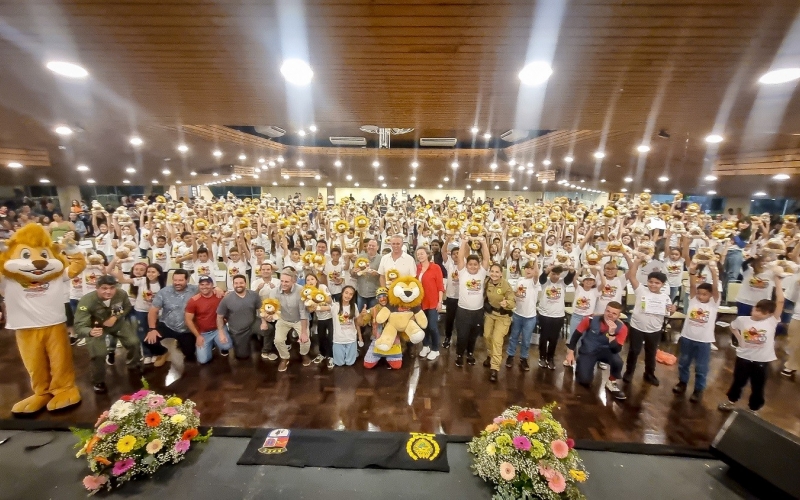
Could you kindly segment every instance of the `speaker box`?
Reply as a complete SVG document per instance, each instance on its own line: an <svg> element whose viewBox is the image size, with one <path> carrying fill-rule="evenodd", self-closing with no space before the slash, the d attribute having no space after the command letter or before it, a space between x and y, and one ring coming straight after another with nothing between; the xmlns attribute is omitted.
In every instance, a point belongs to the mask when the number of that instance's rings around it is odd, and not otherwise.
<svg viewBox="0 0 800 500"><path fill-rule="evenodd" d="M798 468L800 461L800 439L752 414L742 411L733 411L711 443L711 452L729 466L746 470L794 498L800 498L800 472Z"/></svg>

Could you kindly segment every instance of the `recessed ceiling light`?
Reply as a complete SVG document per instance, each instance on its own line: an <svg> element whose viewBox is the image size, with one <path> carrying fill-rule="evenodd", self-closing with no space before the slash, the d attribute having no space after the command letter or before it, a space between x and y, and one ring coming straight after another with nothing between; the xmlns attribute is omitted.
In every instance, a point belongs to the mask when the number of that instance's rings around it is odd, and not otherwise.
<svg viewBox="0 0 800 500"><path fill-rule="evenodd" d="M214 172L213 171L212 176L217 177L219 175L218 172Z"/></svg>
<svg viewBox="0 0 800 500"><path fill-rule="evenodd" d="M620 191L622 192L626 192L629 190L626 188L621 188Z"/></svg>
<svg viewBox="0 0 800 500"><path fill-rule="evenodd" d="M532 175L534 172L534 170L530 169L525 172L529 175Z"/></svg>
<svg viewBox="0 0 800 500"><path fill-rule="evenodd" d="M50 183L50 180L46 178L42 178L38 180L40 181L38 182L43 183Z"/></svg>
<svg viewBox="0 0 800 500"><path fill-rule="evenodd" d="M171 173L169 169L164 169L163 171L162 169L162 174L166 176L170 175L170 173Z"/></svg>
<svg viewBox="0 0 800 500"><path fill-rule="evenodd" d="M757 197L761 197L766 196L766 193L762 191L761 191L754 193L753 196Z"/></svg>
<svg viewBox="0 0 800 500"><path fill-rule="evenodd" d="M658 179L659 182L665 182L669 181L669 178L666 176L660 176Z"/></svg>
<svg viewBox="0 0 800 500"><path fill-rule="evenodd" d="M516 180L512 178L508 180L509 185L510 184L513 184L515 181Z"/></svg>
<svg viewBox="0 0 800 500"><path fill-rule="evenodd" d="M705 141L708 143L719 143L723 141L724 139L721 135L713 134L706 136Z"/></svg>
<svg viewBox="0 0 800 500"><path fill-rule="evenodd" d="M631 177L625 177L623 180L624 182L629 183L633 181L633 178Z"/></svg>
<svg viewBox="0 0 800 500"><path fill-rule="evenodd" d="M246 160L247 156L244 154L240 154L238 157L239 160Z"/></svg>
<svg viewBox="0 0 800 500"><path fill-rule="evenodd" d="M76 171L84 172L89 171L89 167L85 165L78 165L76 169L78 170Z"/></svg>
<svg viewBox="0 0 800 500"><path fill-rule="evenodd" d="M600 183L605 183L606 181L606 179L602 179L601 178Z"/></svg>
<svg viewBox="0 0 800 500"><path fill-rule="evenodd" d="M760 77L758 81L763 84L779 84L795 80L800 78L800 68L795 67L791 68L786 68L769 71Z"/></svg>
<svg viewBox="0 0 800 500"><path fill-rule="evenodd" d="M528 187L527 186L523 186L522 190L523 189L524 190L528 190Z"/></svg>
<svg viewBox="0 0 800 500"><path fill-rule="evenodd" d="M705 182L706 181L715 181L717 180L717 176L712 175L708 175L704 177Z"/></svg>
<svg viewBox="0 0 800 500"><path fill-rule="evenodd" d="M448 177L444 177L443 180L445 182L447 182L451 179Z"/></svg>
<svg viewBox="0 0 800 500"><path fill-rule="evenodd" d="M275 181L273 181L272 184L273 186L277 186L279 184Z"/></svg>
<svg viewBox="0 0 800 500"><path fill-rule="evenodd" d="M495 185L494 188L495 190L499 190L499 185Z"/></svg>
<svg viewBox="0 0 800 500"><path fill-rule="evenodd" d="M351 181L352 180L352 176L348 174L346 177L346 179L347 181Z"/></svg>
<svg viewBox="0 0 800 500"><path fill-rule="evenodd" d="M533 162L528 162L527 165L528 168L533 168L534 166Z"/></svg>
<svg viewBox="0 0 800 500"><path fill-rule="evenodd" d="M286 181L287 180L291 177L288 175L283 175L283 177Z"/></svg>
<svg viewBox="0 0 800 500"><path fill-rule="evenodd" d="M318 174L314 176L315 181L316 180L320 180L321 178L322 177Z"/></svg>
<svg viewBox="0 0 800 500"><path fill-rule="evenodd" d="M255 169L254 167L254 172L256 173L260 173L262 171L261 168L256 167ZM192 173L192 175L196 175L196 173ZM266 167L265 168L266 170Z"/></svg>
<svg viewBox="0 0 800 500"><path fill-rule="evenodd" d="M55 132L60 135L64 136L68 136L72 134L74 132L73 131L70 127L61 125L55 128Z"/></svg>
<svg viewBox="0 0 800 500"><path fill-rule="evenodd" d="M190 174L190 176L196 176L197 174L197 172L193 171L191 171Z"/></svg>
<svg viewBox="0 0 800 500"><path fill-rule="evenodd" d="M276 165L277 164L273 161L269 161L268 164L269 167L275 167Z"/></svg>
<svg viewBox="0 0 800 500"><path fill-rule="evenodd" d="M417 178L415 177L417 176L411 176L410 179L413 183L414 180L415 182Z"/></svg>
<svg viewBox="0 0 800 500"><path fill-rule="evenodd" d="M494 163L494 162L490 164L490 168L493 170L495 170L497 167L497 163Z"/></svg>
<svg viewBox="0 0 800 500"><path fill-rule="evenodd" d="M567 156L564 158L564 162L568 163L572 163L574 160L574 158L570 156Z"/></svg>
<svg viewBox="0 0 800 500"><path fill-rule="evenodd" d="M334 163L335 168L336 167L340 167L342 166L342 162L340 160L336 160Z"/></svg>
<svg viewBox="0 0 800 500"><path fill-rule="evenodd" d="M135 168L131 167L127 167L129 168L126 168L126 172L131 174L136 172Z"/></svg>
<svg viewBox="0 0 800 500"><path fill-rule="evenodd" d="M474 126L470 129L472 134L477 134L479 132L479 128L476 126Z"/></svg>
<svg viewBox="0 0 800 500"><path fill-rule="evenodd" d="M372 166L376 168L380 166L380 162L376 160L372 162Z"/></svg>
<svg viewBox="0 0 800 500"><path fill-rule="evenodd" d="M332 183L331 182L327 182L326 186L328 187L332 187Z"/></svg>
<svg viewBox="0 0 800 500"><path fill-rule="evenodd" d="M304 165L304 161L302 160L298 160L296 163L297 166L299 167L303 167Z"/></svg>
<svg viewBox="0 0 800 500"><path fill-rule="evenodd" d="M715 195L718 193L714 190L710 190L706 192L708 193L706 194L711 195Z"/></svg>
<svg viewBox="0 0 800 500"><path fill-rule="evenodd" d="M646 153L650 151L651 150L650 146L649 146L645 144L642 144L637 147L637 151L641 153Z"/></svg>
<svg viewBox="0 0 800 500"><path fill-rule="evenodd" d="M457 161L453 161L451 164L451 166L453 169L457 169L459 167L459 163Z"/></svg>
<svg viewBox="0 0 800 500"><path fill-rule="evenodd" d="M582 179L578 182L582 183L585 183L585 179Z"/></svg>
<svg viewBox="0 0 800 500"><path fill-rule="evenodd" d="M415 186L414 182L413 184L412 182L410 185L411 188L414 188Z"/></svg>
<svg viewBox="0 0 800 500"><path fill-rule="evenodd" d="M361 185L357 182L355 182L354 185L355 187L359 187Z"/></svg>
<svg viewBox="0 0 800 500"><path fill-rule="evenodd" d="M306 134L306 132L302 129L301 129L297 132L299 136L304 137Z"/></svg>
<svg viewBox="0 0 800 500"><path fill-rule="evenodd" d="M543 165L548 166L552 165L551 164L551 160L550 159L546 159L543 161Z"/></svg>
<svg viewBox="0 0 800 500"><path fill-rule="evenodd" d="M216 157L218 158L222 156L223 155L222 151L218 150L214 150L212 154Z"/></svg>
<svg viewBox="0 0 800 500"><path fill-rule="evenodd" d="M775 180L777 180L781 181L789 179L791 177L787 174L777 174L773 176L774 181Z"/></svg>
<svg viewBox="0 0 800 500"><path fill-rule="evenodd" d="M159 182L155 179L154 179L150 182L153 184L157 184Z"/></svg>
<svg viewBox="0 0 800 500"><path fill-rule="evenodd" d="M283 157L282 156L278 156L277 159L278 163L283 163L285 161Z"/></svg>
<svg viewBox="0 0 800 500"><path fill-rule="evenodd" d="M643 190L645 193L650 193L651 191L650 189L647 188Z"/></svg>
<svg viewBox="0 0 800 500"><path fill-rule="evenodd" d="M443 185L442 184L438 184L438 188L441 189L443 188Z"/></svg>
<svg viewBox="0 0 800 500"><path fill-rule="evenodd" d="M525 170L525 166L521 165L517 168L519 169L517 170L521 172Z"/></svg>
<svg viewBox="0 0 800 500"><path fill-rule="evenodd" d="M134 146L140 146L143 144L143 140L139 137L138 136L134 136L129 139L129 143Z"/></svg>
<svg viewBox="0 0 800 500"><path fill-rule="evenodd" d="M281 66L280 70L285 79L290 83L297 85L304 86L309 84L313 77L313 72L308 63L299 59L293 59L286 59Z"/></svg>
<svg viewBox="0 0 800 500"><path fill-rule="evenodd" d="M386 183L382 183L382 187L385 188L387 187L387 184Z"/></svg>
<svg viewBox="0 0 800 500"><path fill-rule="evenodd" d="M491 138L491 134L488 132L486 133L484 133L483 138L487 140Z"/></svg>
<svg viewBox="0 0 800 500"><path fill-rule="evenodd" d="M313 124L309 126L309 128L310 132L315 133L317 131L317 127Z"/></svg>
<svg viewBox="0 0 800 500"><path fill-rule="evenodd" d="M592 155L597 159L601 159L605 157L605 153L601 151L597 151Z"/></svg>
<svg viewBox="0 0 800 500"><path fill-rule="evenodd" d="M481 183L482 181L482 179L481 178L477 178L476 181L477 183Z"/></svg>
<svg viewBox="0 0 800 500"><path fill-rule="evenodd" d="M123 179L122 183L123 182L125 184L130 184L130 180L126 179ZM180 181L177 181L177 183L180 183Z"/></svg>
<svg viewBox="0 0 800 500"><path fill-rule="evenodd" d="M413 168L417 168L419 165L420 164L416 161L414 161L411 163L411 167Z"/></svg>
<svg viewBox="0 0 800 500"><path fill-rule="evenodd" d="M511 166L515 166L516 164L516 160L514 159L512 159L508 161L508 164Z"/></svg>
<svg viewBox="0 0 800 500"><path fill-rule="evenodd" d="M94 179L90 178L89 180L88 178L86 182L90 184L94 184L96 181Z"/></svg>
<svg viewBox="0 0 800 500"><path fill-rule="evenodd" d="M88 71L82 67L76 64L62 61L51 61L46 64L47 68L57 74L71 78L84 78L88 75Z"/></svg>
<svg viewBox="0 0 800 500"><path fill-rule="evenodd" d="M188 151L188 146L184 144L182 144L178 146L177 149L179 152L184 153Z"/></svg>
<svg viewBox="0 0 800 500"><path fill-rule="evenodd" d="M570 184L569 187L574 189L575 188L577 187L573 184Z"/></svg>
<svg viewBox="0 0 800 500"><path fill-rule="evenodd" d="M540 84L548 80L551 75L552 75L553 71L550 65L543 61L535 61L525 65L518 75L523 84L531 86Z"/></svg>
<svg viewBox="0 0 800 500"><path fill-rule="evenodd" d="M302 181L300 181L299 184L301 186L305 186L305 183Z"/></svg>
<svg viewBox="0 0 800 500"><path fill-rule="evenodd" d="M678 194L680 191L678 189L674 189L670 191L672 192L670 193L674 194Z"/></svg>
<svg viewBox="0 0 800 500"><path fill-rule="evenodd" d="M259 157L261 158L258 158L258 162L262 164L266 162L266 161L263 157Z"/></svg>
<svg viewBox="0 0 800 500"><path fill-rule="evenodd" d="M465 187L467 188L465 189L470 189L473 187L469 184L468 183Z"/></svg>

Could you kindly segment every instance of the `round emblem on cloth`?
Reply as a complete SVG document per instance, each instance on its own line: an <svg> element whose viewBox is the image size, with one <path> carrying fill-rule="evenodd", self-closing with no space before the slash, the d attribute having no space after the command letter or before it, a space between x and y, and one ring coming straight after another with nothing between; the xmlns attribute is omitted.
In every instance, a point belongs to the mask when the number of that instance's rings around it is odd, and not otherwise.
<svg viewBox="0 0 800 500"><path fill-rule="evenodd" d="M440 454L440 448L433 434L415 433L411 433L411 436L408 441L406 446L406 450L409 456L414 460L426 460L433 461Z"/></svg>

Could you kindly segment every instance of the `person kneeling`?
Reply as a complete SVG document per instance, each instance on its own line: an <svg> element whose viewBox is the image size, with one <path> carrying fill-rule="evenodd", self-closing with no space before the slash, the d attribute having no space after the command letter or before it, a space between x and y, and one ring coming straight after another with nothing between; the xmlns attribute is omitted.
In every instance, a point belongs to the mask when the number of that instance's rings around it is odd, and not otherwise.
<svg viewBox="0 0 800 500"><path fill-rule="evenodd" d="M619 319L623 306L618 302L612 301L607 305L603 315L584 318L573 332L568 346L567 361L572 362L576 359L574 351L578 340L582 338L581 347L577 357L576 376L578 383L586 387L590 385L594 375L594 367L597 362L603 362L610 365L610 374L606 387L617 400L625 400L626 396L617 383L617 379L621 377L623 364L621 357L619 353L627 335L627 328Z"/></svg>

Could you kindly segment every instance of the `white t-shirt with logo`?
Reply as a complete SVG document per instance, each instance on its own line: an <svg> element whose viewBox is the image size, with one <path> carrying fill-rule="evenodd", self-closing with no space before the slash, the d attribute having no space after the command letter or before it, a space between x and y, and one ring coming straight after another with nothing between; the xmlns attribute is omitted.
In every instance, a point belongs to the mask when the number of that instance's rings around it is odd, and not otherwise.
<svg viewBox="0 0 800 500"><path fill-rule="evenodd" d="M452 258L449 258L444 264L448 274L448 277L446 281L446 297L457 299L459 296L459 272L457 266Z"/></svg>
<svg viewBox="0 0 800 500"><path fill-rule="evenodd" d="M715 341L714 331L719 305L712 297L707 303L702 303L696 297L690 299L688 306L688 310L681 333L681 336L694 341L704 343L711 343Z"/></svg>
<svg viewBox="0 0 800 500"><path fill-rule="evenodd" d="M328 284L327 286L330 294L335 295L341 293L344 285L344 278L343 267L344 263L343 259L340 259L338 264L333 264L332 260L327 260L324 268L324 272L328 280ZM343 283L337 284L333 282L334 278L341 279Z"/></svg>
<svg viewBox="0 0 800 500"><path fill-rule="evenodd" d="M618 276L610 280L606 277L606 285L599 290L599 296L595 307L594 314L603 314L608 303L614 301L622 303L622 299L623 293L626 287L626 281L624 276Z"/></svg>
<svg viewBox="0 0 800 500"><path fill-rule="evenodd" d="M152 262L161 266L162 270L165 272L169 270L171 266L170 257L170 248L166 246L162 248L156 247L151 247L152 257Z"/></svg>
<svg viewBox="0 0 800 500"><path fill-rule="evenodd" d="M757 321L748 316L742 316L736 318L730 325L731 329L738 330L743 338L736 349L737 353L737 357L748 360L758 362L769 362L777 359L775 352L774 342L775 332L779 321L773 316Z"/></svg>
<svg viewBox="0 0 800 500"><path fill-rule="evenodd" d="M665 260L667 280L670 287L680 287L682 283L682 279L684 267L684 258L679 258L676 262L668 258Z"/></svg>
<svg viewBox="0 0 800 500"><path fill-rule="evenodd" d="M512 287L516 296L516 305L514 311L516 314L524 318L531 318L536 316L537 312L536 307L541 287L537 278L532 279L522 278L517 281L516 286Z"/></svg>
<svg viewBox="0 0 800 500"><path fill-rule="evenodd" d="M648 313L645 312L646 304L646 299L665 295L660 292L656 293L651 292L646 285L640 283L639 286L635 291L635 298L632 316L630 322L631 327L643 332L647 333L660 331L663 326L664 318L668 313L665 306L664 312L660 314Z"/></svg>
<svg viewBox="0 0 800 500"><path fill-rule="evenodd" d="M474 274L469 273L466 267L458 272L459 276L458 291L458 307L468 310L482 310L484 303L484 283L488 271L481 266L478 272Z"/></svg>
<svg viewBox="0 0 800 500"><path fill-rule="evenodd" d="M735 301L749 305L755 305L759 300L771 298L774 285L772 278L773 272L763 272L756 275L750 266L743 273L742 283Z"/></svg>
<svg viewBox="0 0 800 500"><path fill-rule="evenodd" d="M0 289L5 297L7 316L6 328L11 330L46 327L66 322L66 314L63 305L69 293L70 280L66 271L62 275L50 281L44 283L24 286L14 280L4 277L0 283Z"/></svg>
<svg viewBox="0 0 800 500"><path fill-rule="evenodd" d="M583 316L591 316L596 309L597 303L601 293L598 287L593 288L587 291L580 284L575 288L575 293L573 301L573 314Z"/></svg>
<svg viewBox="0 0 800 500"><path fill-rule="evenodd" d="M140 312L149 312L152 301L155 295L160 289L160 283L151 283L149 287L148 286L146 277L138 277L132 279L133 285L138 287L138 293L134 300L134 310Z"/></svg>
<svg viewBox="0 0 800 500"><path fill-rule="evenodd" d="M566 285L561 277L555 284L548 278L544 285L541 286L542 291L538 307L539 315L556 318L565 317L565 303Z"/></svg>

